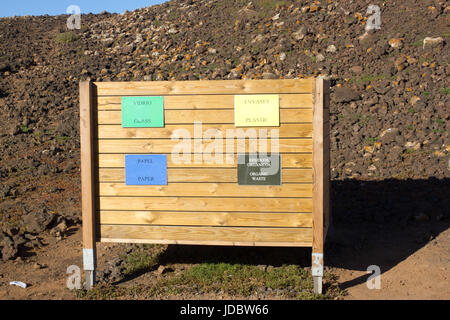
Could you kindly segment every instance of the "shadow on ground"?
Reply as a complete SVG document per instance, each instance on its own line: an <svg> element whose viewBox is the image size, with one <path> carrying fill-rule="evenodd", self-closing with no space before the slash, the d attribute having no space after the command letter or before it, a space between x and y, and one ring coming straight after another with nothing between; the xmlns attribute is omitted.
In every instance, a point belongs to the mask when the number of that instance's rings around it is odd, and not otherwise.
<svg viewBox="0 0 450 320"><path fill-rule="evenodd" d="M362 271L366 271L369 265L378 265L383 274L424 246L450 227L449 211L450 199L450 179L438 179L432 178L425 180L399 180L391 179L379 181L357 181L353 180L339 181L334 181L332 185L333 217L333 229L326 247L327 260L325 264L329 266ZM365 282L370 275L366 275L341 284L341 288L345 289Z"/></svg>
<svg viewBox="0 0 450 320"><path fill-rule="evenodd" d="M450 227L449 211L450 203L450 179L408 180L398 180L390 179L381 181L364 181L348 180L332 182L332 203L333 225L326 242L325 259L325 266L365 271L369 265L378 265L384 273L402 261ZM160 264L177 263L193 263L216 262L280 266L284 264L296 264L308 268L311 264L311 248L232 247L170 245L162 254L159 259ZM342 290L367 281L369 275L365 275L341 284Z"/></svg>

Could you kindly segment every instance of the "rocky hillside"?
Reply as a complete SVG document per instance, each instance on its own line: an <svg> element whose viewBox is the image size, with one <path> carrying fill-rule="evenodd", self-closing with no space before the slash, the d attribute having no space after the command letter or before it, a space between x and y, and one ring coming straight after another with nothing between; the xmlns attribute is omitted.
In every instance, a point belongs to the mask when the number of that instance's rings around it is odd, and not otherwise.
<svg viewBox="0 0 450 320"><path fill-rule="evenodd" d="M296 1L247 0L174 0L164 4L121 14L82 15L82 30L68 31L66 25L67 16L6 18L0 19L0 215L1 222L0 246L3 259L12 259L30 249L41 245L35 235L47 229L57 237L62 237L68 225L80 223L79 134L78 81L89 78L96 81L218 79L266 79L322 76L332 80L331 106L332 178L336 180L354 179L363 180L450 178L449 116L450 112L449 19L450 7L446 1L418 0ZM377 4L381 10L381 29L365 33L369 4Z"/></svg>

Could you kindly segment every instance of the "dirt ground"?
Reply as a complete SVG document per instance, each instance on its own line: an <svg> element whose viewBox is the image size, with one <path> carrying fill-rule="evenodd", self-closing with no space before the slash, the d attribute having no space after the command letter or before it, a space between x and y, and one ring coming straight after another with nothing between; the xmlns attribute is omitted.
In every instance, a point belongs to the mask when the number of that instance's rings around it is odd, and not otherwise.
<svg viewBox="0 0 450 320"><path fill-rule="evenodd" d="M448 285L450 276L449 270L450 266L450 230L446 230L433 240L388 270L381 269L381 288L369 290L366 283L369 274L365 271L351 269L333 268L333 273L338 276L339 281L341 288L345 288L348 294L344 299L355 300L386 300L397 299L420 300L439 299L446 300L450 299L450 289ZM383 260L379 263L383 264Z"/></svg>
<svg viewBox="0 0 450 320"><path fill-rule="evenodd" d="M371 262L367 259L372 252L365 252L359 257L352 249L337 259L333 257L330 265L337 265L340 260L349 258L354 260L347 263L358 261L357 265L345 268L332 266L328 269L338 277L339 286L348 293L341 298L350 300L361 299L365 300L382 299L450 299L449 278L450 258L450 230L448 229L389 269L382 268L392 263L391 257L387 255L383 257L379 252L373 252L375 258ZM76 228L71 235L60 241L56 241L53 236L42 240L46 244L37 255L32 254L26 261L19 259L12 263L0 262L0 299L14 300L25 299L42 300L40 299L63 300L76 299L76 295L65 287L69 275L65 273L69 265L75 265L82 268L81 245L81 230ZM360 268L365 261L373 264L378 263L381 267L381 290L368 290L366 283L369 274ZM104 268L106 262L118 256L120 249L120 245L108 244L98 244L99 269ZM149 271L129 281L126 285L148 281L153 271ZM25 289L15 286L10 286L9 282L14 280L26 282L30 286ZM199 299L218 298L207 294L195 297ZM385 250L395 250L394 246L386 245ZM187 298L182 295L171 297L175 299Z"/></svg>

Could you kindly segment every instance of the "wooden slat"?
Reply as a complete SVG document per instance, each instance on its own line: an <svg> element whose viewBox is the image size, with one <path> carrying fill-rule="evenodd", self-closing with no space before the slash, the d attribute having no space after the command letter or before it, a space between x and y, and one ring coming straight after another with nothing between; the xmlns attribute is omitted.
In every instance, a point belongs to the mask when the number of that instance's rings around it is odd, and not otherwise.
<svg viewBox="0 0 450 320"><path fill-rule="evenodd" d="M200 197L196 198L180 197L99 197L99 210L146 210L169 211L194 211L198 212L203 211L237 211L260 212L312 212L312 200L307 198L246 198L245 200L240 198L212 198Z"/></svg>
<svg viewBox="0 0 450 320"><path fill-rule="evenodd" d="M81 148L80 152L81 164L82 215L83 225L83 245L84 249L95 249L96 245L95 228L95 199L94 170L95 166L94 157L94 145L93 132L94 116L93 112L94 104L94 88L92 83L87 81L82 81L80 84L80 142Z"/></svg>
<svg viewBox="0 0 450 320"><path fill-rule="evenodd" d="M192 124L195 122L201 122L204 124L234 124L234 110L229 110L164 110L164 118L165 124ZM281 124L288 123L312 123L312 109L284 109L280 111L280 120ZM121 115L121 111L98 111L97 118L97 123L100 125L110 124L117 125L121 125L122 121Z"/></svg>
<svg viewBox="0 0 450 320"><path fill-rule="evenodd" d="M312 227L312 213L267 213L229 212L184 212L180 211L176 212L146 211L102 211L97 213L101 224L130 225L175 225L198 226L218 226L239 227L243 226L254 227Z"/></svg>
<svg viewBox="0 0 450 320"><path fill-rule="evenodd" d="M179 109L234 109L234 95L186 95L182 96L164 96L164 110ZM312 108L312 94L280 94L280 109L299 108ZM121 96L112 96L108 97L98 97L98 106L99 110L121 110Z"/></svg>
<svg viewBox="0 0 450 320"><path fill-rule="evenodd" d="M311 93L314 79L287 79L285 80L219 80L187 81L159 81L137 82L95 82L99 96L123 96L146 95L172 95L201 94L272 94L295 93Z"/></svg>
<svg viewBox="0 0 450 320"><path fill-rule="evenodd" d="M253 130L249 128L240 128L240 130L233 125L202 125L199 134L194 131L195 126L191 124L189 125L167 125L163 128L124 128L120 125L98 125L98 138L103 139L126 138L153 139L151 138L170 139L179 128L184 132L188 132L192 138L199 138L207 132L208 134L219 133L226 138L227 136L227 131L233 130L233 137L240 138L245 138L254 131L259 138L263 133L258 130L265 128L257 128ZM311 122L306 124L284 124L278 128L267 128L267 137L271 138L271 130L278 130L278 134L279 138L299 138L312 137L312 126Z"/></svg>
<svg viewBox="0 0 450 320"><path fill-rule="evenodd" d="M181 157L184 153L194 153L202 145L202 150L209 150L205 148L213 143L197 140L198 147L194 147L194 140L178 141L155 139L122 139L118 140L98 140L98 153L147 153L156 152L169 154L174 152ZM312 139L307 138L305 139L279 139L279 153L303 153L312 152ZM260 139L257 143L252 143L247 138L245 141L245 148L246 152L256 152L264 149L259 148L262 142ZM214 143L219 143L222 147L220 154L226 153L226 141L218 138ZM238 141L228 140L232 147L233 153L237 150ZM266 147L267 152L271 152L271 140L267 139ZM186 146L186 149L179 149L180 145ZM214 153L209 156L213 157ZM189 149L189 142L190 144L190 152Z"/></svg>
<svg viewBox="0 0 450 320"><path fill-rule="evenodd" d="M183 182L197 182L220 183L237 183L237 172L236 168L172 168L167 170L168 183ZM312 183L312 169L282 169L281 176L282 183ZM125 170L118 168L100 168L98 171L99 182L125 182Z"/></svg>
<svg viewBox="0 0 450 320"><path fill-rule="evenodd" d="M107 225L101 225L101 240L105 243L109 238L115 242L122 238L127 242L142 242L154 243L159 240L169 243L179 244L183 243L202 244L222 244L226 243L230 245L260 243L264 243L269 246L271 242L276 242L282 244L283 242L291 244L297 243L298 246L311 246L312 238L312 232L311 228L254 228L232 227L187 227L165 226L129 226Z"/></svg>
<svg viewBox="0 0 450 320"><path fill-rule="evenodd" d="M280 186L241 186L231 183L172 183L166 186L128 186L123 183L99 183L99 196L186 196L204 196L227 197L312 197L312 184L287 184Z"/></svg>
<svg viewBox="0 0 450 320"><path fill-rule="evenodd" d="M311 242L279 242L271 241L273 242L261 241L256 242L248 241L247 242L241 241L231 241L211 240L207 241L185 240L157 240L135 239L104 238L99 241L105 243L122 243L147 244L176 245L187 245L220 246L243 246L252 247L250 246L259 247L311 247Z"/></svg>
<svg viewBox="0 0 450 320"><path fill-rule="evenodd" d="M281 154L281 162L282 168L312 168L312 154ZM97 161L100 168L125 168L125 154L97 154ZM221 164L220 167L227 168L235 168L237 163L237 156L234 154L224 154L224 164ZM187 166L192 167L217 167L218 165L214 163L208 163L204 161L200 163L195 163L194 160L193 155L190 155L191 163ZM168 168L181 167L186 167L186 164L172 161L172 157L168 155L167 160Z"/></svg>

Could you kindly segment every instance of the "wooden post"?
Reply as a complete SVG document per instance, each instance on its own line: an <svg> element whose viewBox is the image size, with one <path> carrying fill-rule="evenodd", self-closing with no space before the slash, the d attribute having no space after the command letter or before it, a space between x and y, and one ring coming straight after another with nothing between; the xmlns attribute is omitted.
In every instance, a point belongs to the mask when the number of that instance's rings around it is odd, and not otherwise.
<svg viewBox="0 0 450 320"><path fill-rule="evenodd" d="M83 246L83 263L86 274L86 288L90 290L95 283L96 255L95 218L95 206L94 165L94 120L93 116L94 96L94 85L89 81L80 81L80 134L81 156L81 177L82 199Z"/></svg>
<svg viewBox="0 0 450 320"><path fill-rule="evenodd" d="M324 261L324 213L326 197L325 190L326 185L325 181L328 177L324 171L326 164L326 153L330 151L326 149L328 144L323 142L328 138L324 135L329 133L325 129L324 122L324 102L325 90L328 90L328 83L319 77L314 83L313 100L313 201L312 205L313 223L312 267L312 273L314 280L314 293L322 293L322 284Z"/></svg>

